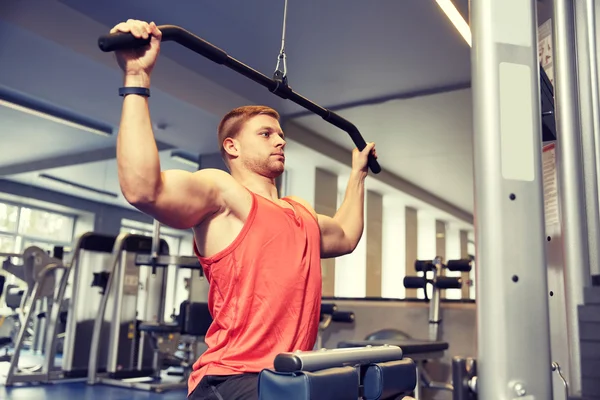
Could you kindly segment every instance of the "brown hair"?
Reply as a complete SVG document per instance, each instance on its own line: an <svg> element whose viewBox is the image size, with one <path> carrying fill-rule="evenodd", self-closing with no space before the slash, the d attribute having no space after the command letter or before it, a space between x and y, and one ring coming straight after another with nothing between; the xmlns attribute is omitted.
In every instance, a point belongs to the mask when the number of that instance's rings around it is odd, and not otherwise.
<svg viewBox="0 0 600 400"><path fill-rule="evenodd" d="M279 121L280 117L277 111L267 106L259 106L244 106L233 109L224 116L219 124L217 129L220 152L225 162L227 163L226 153L223 146L224 140L228 138L235 138L239 133L246 122L253 117L257 115L268 115L278 120Z"/></svg>

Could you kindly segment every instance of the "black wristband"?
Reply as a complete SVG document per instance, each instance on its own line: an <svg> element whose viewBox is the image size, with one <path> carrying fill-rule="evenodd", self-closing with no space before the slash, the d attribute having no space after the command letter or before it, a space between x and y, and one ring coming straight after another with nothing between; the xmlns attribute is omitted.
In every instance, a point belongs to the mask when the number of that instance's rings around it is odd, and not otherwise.
<svg viewBox="0 0 600 400"><path fill-rule="evenodd" d="M119 96L123 97L129 94L134 94L141 95L146 97L150 97L150 90L149 88L141 87L123 87L119 88Z"/></svg>

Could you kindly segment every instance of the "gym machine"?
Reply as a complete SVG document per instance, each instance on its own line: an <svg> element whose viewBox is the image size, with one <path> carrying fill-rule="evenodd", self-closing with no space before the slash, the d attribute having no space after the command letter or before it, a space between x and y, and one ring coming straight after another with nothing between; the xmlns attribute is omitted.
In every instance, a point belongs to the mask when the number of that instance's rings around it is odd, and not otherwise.
<svg viewBox="0 0 600 400"><path fill-rule="evenodd" d="M223 50L201 38L180 27L172 25L162 25L158 27L162 34L161 42L172 41L218 64L223 65L268 89L272 93L283 99L287 99L321 117L327 122L346 132L360 151L366 147L366 142L356 126L336 113L320 106L297 93L288 86L285 64L285 55L283 47L280 56L280 61L284 61L282 67L279 62L272 79L230 56ZM105 52L110 52L125 49L141 48L150 44L150 39L138 39L128 33L114 33L101 36L98 40L98 47ZM376 174L381 171L381 167L373 155L369 155L368 160L369 169Z"/></svg>
<svg viewBox="0 0 600 400"><path fill-rule="evenodd" d="M332 322L350 324L354 323L355 317L354 313L349 311L339 311L337 305L334 303L322 303L321 306L319 330L315 346L315 350L321 349L323 340L322 339L323 333L330 327Z"/></svg>
<svg viewBox="0 0 600 400"><path fill-rule="evenodd" d="M415 261L415 268L416 272L422 272L423 276L406 276L403 281L404 288L423 289L425 300L429 302L429 340L436 341L440 340L439 328L442 321L440 302L442 290L457 289L461 289L463 283L461 278L444 276L444 270L455 272L470 272L472 268L472 262L470 259L448 260L445 265L439 256L432 260L419 260ZM431 300L428 296L428 288L431 287ZM427 275L431 273L431 278Z"/></svg>
<svg viewBox="0 0 600 400"><path fill-rule="evenodd" d="M554 40L556 96L556 109L543 110L539 87L549 87L540 73L537 36L537 1L479 0L471 3L471 23L473 46L471 53L474 132L475 228L478 265L485 265L477 272L477 359L454 358L453 363L454 399L497 399L514 398L557 399L579 394L579 360L578 331L571 322L577 315L577 306L589 273L589 264L585 252L585 211L580 160L581 145L578 124L575 58L573 42L573 1L554 0ZM563 360L571 369L570 389L553 390L553 369L560 377L560 366L553 359L557 354L551 343L551 321L561 316L550 315L546 242L563 239L565 255L566 324L552 324L559 329L569 328L569 360ZM560 191L560 218L564 231L557 236L547 235L544 211L544 171L542 167L542 113L551 118L556 114ZM593 180L597 179L594 168Z"/></svg>
<svg viewBox="0 0 600 400"><path fill-rule="evenodd" d="M46 302L48 307L44 317L46 321L42 351L44 358L41 366L34 371L30 368L22 369L18 367L20 350L24 348L26 334L22 327L17 339L6 382L7 387L16 383L48 383L54 381L75 381L86 378L93 324L101 298L88 288L97 284L98 278L103 276L107 258L111 253L115 237L90 232L82 235L77 239L70 262L58 268L64 271L57 282L54 269L48 269L42 266L47 265L53 260L40 249L30 248L24 252L24 260L32 260L20 266L13 265L10 271L18 271L25 276L31 276L33 280L31 284L32 289L31 294L25 293L23 297L25 304L23 309L28 311L27 304L42 296L53 296L52 300ZM63 350L61 366L57 366L55 360L61 337ZM64 319L65 331L59 329ZM103 341L107 341L107 335L102 335ZM71 285L70 299L67 293Z"/></svg>
<svg viewBox="0 0 600 400"><path fill-rule="evenodd" d="M86 378L88 373L89 354L91 349L90 340L93 334L94 323L99 307L108 274L107 268L116 237L111 235L89 232L80 236L75 247L68 276L64 276L60 284L60 291L70 283L72 287L67 316L62 364L62 371L65 378L75 379ZM109 336L107 327L103 325L101 333L101 348L107 349ZM106 351L102 351L99 369L106 370ZM94 290L95 287L100 287L100 290Z"/></svg>
<svg viewBox="0 0 600 400"><path fill-rule="evenodd" d="M47 382L60 378L61 374L55 365L55 359L54 346L61 309L61 293L56 291L56 273L62 270L62 276L66 275L68 267L64 265L60 259L52 257L39 247L32 246L25 249L23 254L0 254L2 256L8 257L3 264L3 268L26 282L27 288L23 294L19 315L18 331L5 380L5 385L9 386L19 383ZM19 365L22 350L24 350L27 339L31 339L34 344L38 335L43 344L41 352L44 356L42 364L24 368ZM50 317L46 311L47 326L31 330L30 326L41 320L38 316L39 304L44 304L47 310L51 310ZM22 265L14 265L9 259L15 257L24 260Z"/></svg>
<svg viewBox="0 0 600 400"><path fill-rule="evenodd" d="M304 352L279 353L274 360L274 369L266 369L259 372L258 395L259 400L299 399L306 400L350 400L354 399L375 400L397 398L413 391L416 383L416 368L413 360L403 358L403 350L396 346L378 346L342 349L326 349Z"/></svg>
<svg viewBox="0 0 600 400"><path fill-rule="evenodd" d="M549 86L538 62L537 23L537 2L533 0L472 0L470 11L473 46L471 53L474 132L474 154L477 263L486 266L477 273L477 295L478 351L477 360L456 358L453 363L454 395L456 399L479 398L486 399L525 398L548 399L582 394L581 364L586 355L580 349L578 308L584 301L584 288L590 287L590 262L598 270L598 202L596 169L593 165L595 147L581 145L579 104L591 103L580 94L590 89L594 127L585 134L598 134L598 95L597 66L593 63L596 37L591 0L574 2L587 5L587 29L579 29L580 21L575 21L573 10L574 3L567 0L553 0L554 10L556 110L548 99ZM354 126L329 110L317 106L291 91L280 74L270 79L227 55L224 51L178 27L160 26L164 41L175 41L218 64L222 64L268 88L272 93L295 102L349 133L360 150L366 145ZM557 150L561 226L553 238L545 233L542 158L542 141L553 128L553 118L559 135ZM552 316L553 337L566 337L551 343L546 241L549 236L552 243L562 242L565 296L562 316ZM149 40L137 40L127 33L102 36L98 44L103 51L146 46ZM562 381L561 368L567 369L567 394L553 389L552 374L555 370ZM580 57L587 53L593 68L586 74L576 68L587 63ZM567 359L551 362L554 357L567 343ZM579 46L585 35L591 45L586 49ZM371 171L378 172L380 168L370 160ZM578 37L576 45L573 25L577 22ZM585 161L585 180L582 171L581 152Z"/></svg>
<svg viewBox="0 0 600 400"><path fill-rule="evenodd" d="M472 0L470 11L473 47L471 52L474 131L475 227L478 265L486 265L477 272L477 358L454 357L452 365L453 398L457 400L476 399L566 399L591 393L598 393L597 380L582 378L581 368L597 360L597 350L579 336L579 309L584 303L584 291L591 293L590 263L597 269L598 233L597 215L598 202L596 169L585 162L585 180L581 161L595 158L588 153L596 151L594 147L582 146L580 123L590 115L580 115L578 105L589 102L581 92L593 91L592 98L598 97L597 66L582 75L586 62L580 55L595 59L596 51L580 47L584 37L595 45L593 2L554 0L553 18L556 95L553 101L548 101L548 93L552 86L538 63L537 23L537 2L516 0ZM549 176L556 174L560 189L557 226L547 230L544 206L543 180L546 176L542 168L542 140L546 140L547 119L553 119L556 113L557 171L551 166ZM555 291L549 291L549 262L561 266L555 288L564 290L564 297L557 299ZM587 29L581 28L582 18L574 19L574 8L583 7L577 14L587 15ZM545 252L558 244L560 261L556 260L557 252ZM597 126L584 132L592 136L599 133ZM590 109L597 123L598 104ZM585 354L580 347L584 342L591 351ZM577 25L578 36L575 44L574 25ZM577 82L589 82L578 87Z"/></svg>
<svg viewBox="0 0 600 400"><path fill-rule="evenodd" d="M442 290L457 289L462 289L462 279L458 277L448 277L443 274L444 270L452 271L469 272L473 268L471 259L449 260L445 265L439 256L432 260L415 260L415 270L423 275L419 276L406 276L403 283L406 288L423 289L425 300L429 302L429 339L416 339L408 337L400 331L389 329L372 333L364 340L351 340L338 343L338 348L349 348L363 346L374 346L387 344L400 347L404 353L416 362L417 374L417 381L414 393L414 399L419 400L423 398L423 388L449 391L453 391L452 383L437 382L432 380L425 368L425 362L436 359L441 359L449 346L447 342L440 340L440 329L442 321L440 302ZM431 286L431 298L429 298L428 290Z"/></svg>
<svg viewBox="0 0 600 400"><path fill-rule="evenodd" d="M189 268L202 273L202 268L195 256L170 256L167 243L160 239L160 224L155 220L152 237L123 233L116 238L112 251L107 272L102 280L102 296L95 317L91 342L87 381L89 385L102 384L159 392L187 387L187 381L168 382L162 375L163 368L172 365L172 355L178 350L180 335L203 336L209 324L197 323L192 319L181 316L180 322L168 322L164 320L166 289L167 282L166 275L168 265L174 265L180 268ZM105 347L101 346L104 338L109 338ZM142 274L143 267L149 269L148 274ZM186 362L181 360L178 365L186 367ZM148 278L144 281L139 278L144 275ZM106 357L104 369L104 354ZM143 297L141 291L145 291Z"/></svg>

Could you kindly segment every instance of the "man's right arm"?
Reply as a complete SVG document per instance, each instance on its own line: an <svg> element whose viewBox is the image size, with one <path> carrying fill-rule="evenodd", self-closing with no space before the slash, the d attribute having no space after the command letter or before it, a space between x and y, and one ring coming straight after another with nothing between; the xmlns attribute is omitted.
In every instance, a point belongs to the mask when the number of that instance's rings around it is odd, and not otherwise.
<svg viewBox="0 0 600 400"><path fill-rule="evenodd" d="M128 95L124 98L119 132L117 140L117 158L119 181L123 195L130 204L164 224L179 229L187 229L196 225L206 216L225 208L222 198L220 188L228 179L233 180L231 176L223 171L210 169L198 171L194 173L178 170L161 171L159 155L153 132L147 98L139 95ZM125 77L125 86L149 86L149 80L142 76Z"/></svg>

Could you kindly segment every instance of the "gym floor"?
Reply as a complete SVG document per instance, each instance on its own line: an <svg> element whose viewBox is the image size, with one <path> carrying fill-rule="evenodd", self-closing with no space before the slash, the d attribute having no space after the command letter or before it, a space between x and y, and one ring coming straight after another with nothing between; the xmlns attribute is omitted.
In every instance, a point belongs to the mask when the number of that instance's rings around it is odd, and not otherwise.
<svg viewBox="0 0 600 400"><path fill-rule="evenodd" d="M101 384L92 386L88 385L84 382L78 383L59 383L48 385L40 385L34 386L5 388L4 386L0 386L0 400L8 399L15 400L93 400L185 400L187 396L186 390L169 391L162 393L154 393L138 390L121 388L102 385Z"/></svg>
<svg viewBox="0 0 600 400"><path fill-rule="evenodd" d="M183 389L166 391L161 393L157 393L135 389L123 388L101 384L89 385L82 379L75 382L58 381L51 384L35 384L25 385L21 384L9 387L0 384L0 400L106 400L185 400L187 396L187 390ZM39 356L30 354L26 351L22 351L19 363L21 367L30 367L40 364L43 359ZM9 367L9 362L0 362L0 376L3 384ZM56 364L61 365L61 357L57 355Z"/></svg>

